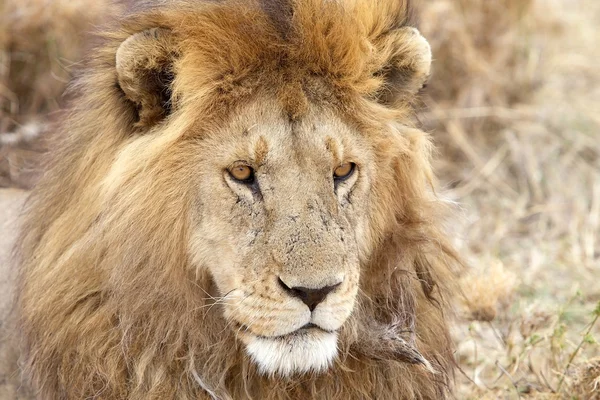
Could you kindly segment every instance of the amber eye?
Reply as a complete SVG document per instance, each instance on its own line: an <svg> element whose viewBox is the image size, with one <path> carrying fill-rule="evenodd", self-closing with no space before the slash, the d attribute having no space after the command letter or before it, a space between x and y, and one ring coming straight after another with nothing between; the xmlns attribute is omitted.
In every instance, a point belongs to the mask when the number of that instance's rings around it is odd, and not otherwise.
<svg viewBox="0 0 600 400"><path fill-rule="evenodd" d="M355 168L355 164L350 162L341 165L334 170L334 179L340 181L342 181L346 179L350 176L351 176Z"/></svg>
<svg viewBox="0 0 600 400"><path fill-rule="evenodd" d="M236 180L245 183L251 183L254 179L254 172L252 168L246 165L240 164L232 167L228 170L231 176Z"/></svg>

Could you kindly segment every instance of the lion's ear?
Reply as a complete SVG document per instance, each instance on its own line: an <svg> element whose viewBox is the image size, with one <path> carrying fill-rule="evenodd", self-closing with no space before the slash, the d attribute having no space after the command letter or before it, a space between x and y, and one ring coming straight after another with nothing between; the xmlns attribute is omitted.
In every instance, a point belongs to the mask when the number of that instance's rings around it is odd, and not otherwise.
<svg viewBox="0 0 600 400"><path fill-rule="evenodd" d="M404 27L392 30L385 34L377 44L383 62L382 68L376 73L384 79L384 85L378 96L379 100L385 104L392 105L402 101L410 101L419 90L423 88L430 74L432 58L430 45L417 29L412 27Z"/></svg>
<svg viewBox="0 0 600 400"><path fill-rule="evenodd" d="M171 112L172 100L173 63L176 55L172 32L162 28L153 28L132 35L121 44L116 53L116 67L118 83L128 99L136 105L138 115L137 128L148 128L161 121Z"/></svg>

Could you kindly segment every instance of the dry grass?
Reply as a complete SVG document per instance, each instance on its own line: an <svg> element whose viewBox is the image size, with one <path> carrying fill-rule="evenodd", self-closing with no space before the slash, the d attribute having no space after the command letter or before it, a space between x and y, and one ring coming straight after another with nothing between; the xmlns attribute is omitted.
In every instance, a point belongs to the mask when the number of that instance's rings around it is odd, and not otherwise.
<svg viewBox="0 0 600 400"><path fill-rule="evenodd" d="M71 75L72 66L80 60L87 32L102 15L105 8L102 1L76 0L0 0L0 132L10 132L30 119L58 108L63 90Z"/></svg>
<svg viewBox="0 0 600 400"><path fill-rule="evenodd" d="M600 2L596 0L423 0L421 28L433 45L435 67L421 119L426 129L434 132L440 153L437 168L447 189L446 194L461 205L456 220L457 245L473 268L463 278L464 296L459 305L460 322L456 328L457 356L462 372L457 375L457 399L600 399L600 349L593 336L600 333L600 201L600 72L594 50L600 39ZM90 0L0 0L0 132L11 130L56 108L72 65L81 54L81 32L105 11L101 3ZM0 144L0 176L3 163Z"/></svg>
<svg viewBox="0 0 600 400"><path fill-rule="evenodd" d="M599 333L600 267L600 73L593 50L600 39L600 3L596 0L426 0L421 27L434 46L435 68L422 120L426 128L434 132L440 152L437 168L448 189L447 195L462 205L457 227L458 245L473 269L463 279L465 296L460 325L455 330L458 346L457 357L463 373L457 377L458 399L568 398L573 399L600 398L600 366L597 358L600 350L592 335Z"/></svg>
<svg viewBox="0 0 600 400"><path fill-rule="evenodd" d="M108 11L105 1L77 0L0 0L0 186L29 186L34 176L32 169L35 165L35 160L42 146L34 141L43 132L49 114L58 109L62 102L62 94L71 76L74 65L81 59L86 43L87 34Z"/></svg>

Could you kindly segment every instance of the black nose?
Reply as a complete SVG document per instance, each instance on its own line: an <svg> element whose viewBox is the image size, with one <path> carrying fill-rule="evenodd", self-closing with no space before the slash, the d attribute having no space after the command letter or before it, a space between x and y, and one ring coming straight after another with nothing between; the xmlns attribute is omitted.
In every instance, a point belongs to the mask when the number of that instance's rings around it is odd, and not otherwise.
<svg viewBox="0 0 600 400"><path fill-rule="evenodd" d="M317 305L323 301L327 295L331 292L341 284L341 282L334 285L322 287L317 289L313 289L304 287L290 287L287 285L279 277L279 282L282 288L287 292L293 296L297 297L305 303L312 312L315 309Z"/></svg>

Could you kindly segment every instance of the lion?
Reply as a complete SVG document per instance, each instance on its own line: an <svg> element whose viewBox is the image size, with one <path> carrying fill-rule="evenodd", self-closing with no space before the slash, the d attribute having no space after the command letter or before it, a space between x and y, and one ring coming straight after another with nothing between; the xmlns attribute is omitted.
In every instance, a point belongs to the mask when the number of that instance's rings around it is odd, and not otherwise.
<svg viewBox="0 0 600 400"><path fill-rule="evenodd" d="M433 146L428 135L412 124L414 104L431 71L431 50L426 40L411 23L409 4L399 1L260 0L188 1L149 3L122 16L87 60L82 74L72 86L76 95L52 144L45 172L28 200L18 249L19 269L17 309L23 344L23 369L41 399L444 399L451 396L454 364L448 321L458 258L443 230L445 203L437 196L430 160Z"/></svg>

